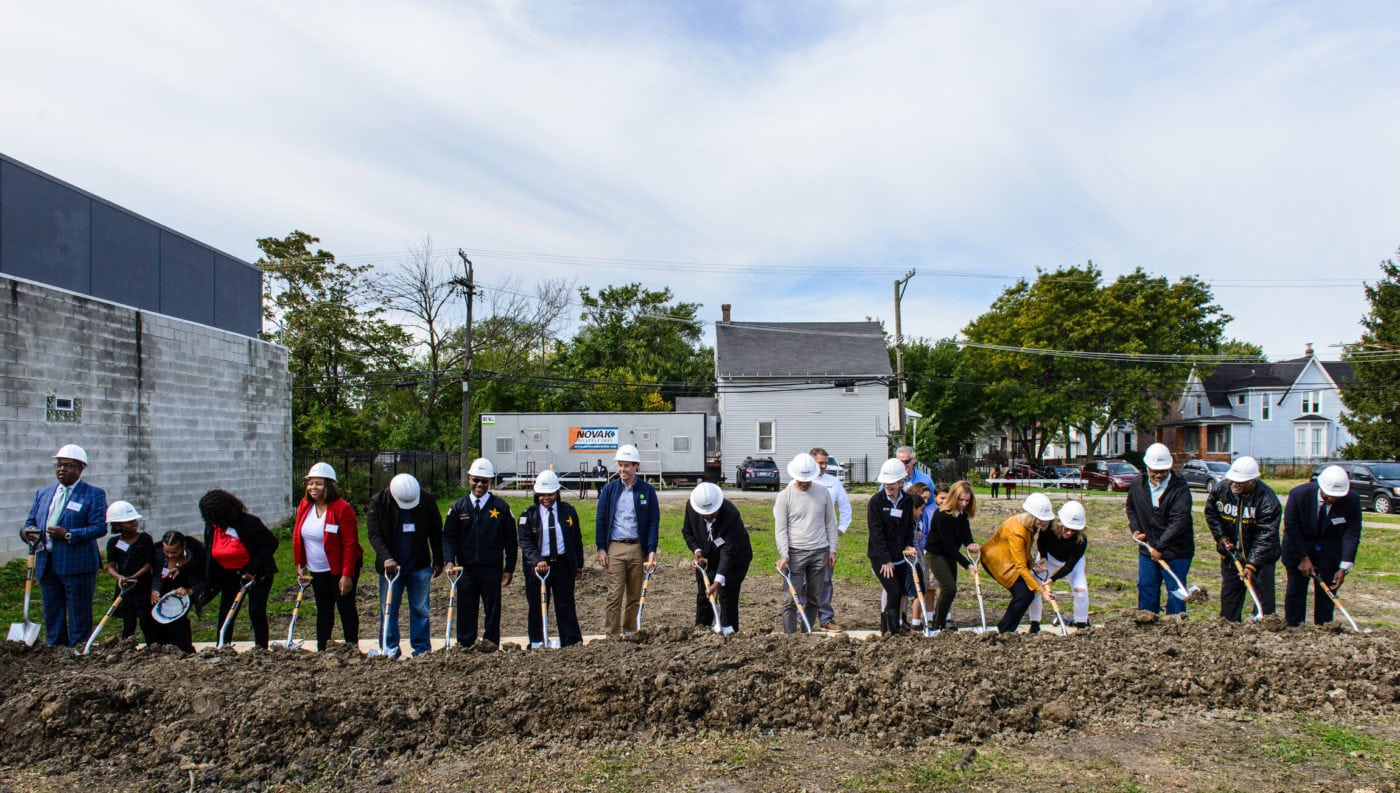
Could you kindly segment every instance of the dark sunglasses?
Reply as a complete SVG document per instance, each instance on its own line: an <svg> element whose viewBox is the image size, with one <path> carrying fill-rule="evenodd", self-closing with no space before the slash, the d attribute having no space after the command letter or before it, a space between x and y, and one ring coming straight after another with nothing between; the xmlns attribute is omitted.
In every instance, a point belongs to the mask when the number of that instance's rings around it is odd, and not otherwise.
<svg viewBox="0 0 1400 793"><path fill-rule="evenodd" d="M486 478L476 477L469 477L469 482L473 484L477 484L482 483L489 484L490 480Z"/></svg>

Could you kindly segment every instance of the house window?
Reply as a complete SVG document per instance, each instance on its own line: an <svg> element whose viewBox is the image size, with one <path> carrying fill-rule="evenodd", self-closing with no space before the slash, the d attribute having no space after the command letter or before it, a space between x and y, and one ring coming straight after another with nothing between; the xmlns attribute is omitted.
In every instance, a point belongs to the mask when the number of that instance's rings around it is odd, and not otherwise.
<svg viewBox="0 0 1400 793"><path fill-rule="evenodd" d="M1220 425L1207 427L1207 441L1208 451L1212 453L1226 453L1230 451L1230 425Z"/></svg>
<svg viewBox="0 0 1400 793"><path fill-rule="evenodd" d="M1183 432L1179 435L1181 442L1181 451L1186 454L1193 456L1199 454L1199 434L1194 426L1187 431Z"/></svg>
<svg viewBox="0 0 1400 793"><path fill-rule="evenodd" d="M691 449L691 440L690 436L673 436L673 452L689 452Z"/></svg>
<svg viewBox="0 0 1400 793"><path fill-rule="evenodd" d="M496 453L500 454L513 453L514 449L513 438L508 436L504 437L497 437L495 445Z"/></svg>
<svg viewBox="0 0 1400 793"><path fill-rule="evenodd" d="M852 385L843 387L843 394L849 395L853 395L858 394L858 386Z"/></svg>
<svg viewBox="0 0 1400 793"><path fill-rule="evenodd" d="M1236 401L1237 405L1242 406L1246 405L1246 394L1242 393L1236 396Z"/></svg>
<svg viewBox="0 0 1400 793"><path fill-rule="evenodd" d="M1315 414L1320 413L1322 409L1321 402L1321 391L1316 391L1303 392L1301 410L1302 414Z"/></svg>
<svg viewBox="0 0 1400 793"><path fill-rule="evenodd" d="M1200 417L1202 414L1203 407L1201 397L1197 396L1195 399L1195 416Z"/></svg>
<svg viewBox="0 0 1400 793"><path fill-rule="evenodd" d="M757 451L760 453L773 453L775 449L774 428L774 421L759 421L757 425Z"/></svg>
<svg viewBox="0 0 1400 793"><path fill-rule="evenodd" d="M1272 421L1272 405L1273 399L1272 394L1265 393L1261 395L1260 416L1261 421Z"/></svg>
<svg viewBox="0 0 1400 793"><path fill-rule="evenodd" d="M1325 424L1313 422L1299 424L1295 426L1295 456L1301 458L1322 458L1327 456L1327 433Z"/></svg>

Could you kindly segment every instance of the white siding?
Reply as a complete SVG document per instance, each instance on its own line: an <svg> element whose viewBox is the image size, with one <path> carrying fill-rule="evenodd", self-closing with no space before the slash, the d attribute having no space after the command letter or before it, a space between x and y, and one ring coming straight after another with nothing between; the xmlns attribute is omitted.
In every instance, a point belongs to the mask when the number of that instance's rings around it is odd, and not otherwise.
<svg viewBox="0 0 1400 793"><path fill-rule="evenodd" d="M787 482L786 463L797 454L820 445L849 468L852 462L858 464L854 474L860 476L862 463L868 460L872 477L889 452L884 428L887 422L887 388L877 385L860 385L854 395L837 388L812 388L805 390L767 391L755 389L746 382L744 390L727 391L723 383L719 389L719 408L721 419L721 469L726 481L734 481L734 469L748 456L757 454L757 433L758 421L775 421L775 448L771 456L783 470L783 480Z"/></svg>

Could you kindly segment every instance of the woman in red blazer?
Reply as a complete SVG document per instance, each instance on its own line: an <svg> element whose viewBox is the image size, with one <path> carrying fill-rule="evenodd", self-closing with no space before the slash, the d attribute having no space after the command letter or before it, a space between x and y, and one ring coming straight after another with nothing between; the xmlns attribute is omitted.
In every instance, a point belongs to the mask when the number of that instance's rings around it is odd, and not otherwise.
<svg viewBox="0 0 1400 793"><path fill-rule="evenodd" d="M293 532L293 551L299 582L310 580L317 609L317 650L323 651L331 637L335 612L339 611L345 642L358 647L359 624L355 596L363 554L359 540L356 515L350 504L339 495L336 486L336 472L328 463L319 462L313 465L305 479L305 496L298 506Z"/></svg>

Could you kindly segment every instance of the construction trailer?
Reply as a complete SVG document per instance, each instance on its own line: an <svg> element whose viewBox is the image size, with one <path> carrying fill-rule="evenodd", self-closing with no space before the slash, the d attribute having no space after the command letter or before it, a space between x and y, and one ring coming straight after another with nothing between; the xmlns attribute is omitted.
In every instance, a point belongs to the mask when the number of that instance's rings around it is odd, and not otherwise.
<svg viewBox="0 0 1400 793"><path fill-rule="evenodd" d="M617 472L614 455L621 444L635 444L641 456L639 473L646 478L699 480L706 474L707 416L702 412L613 412L605 413L494 413L481 415L482 456L491 461L499 477L507 480L532 478L541 471L551 469L562 475L587 476L600 458L610 474Z"/></svg>

